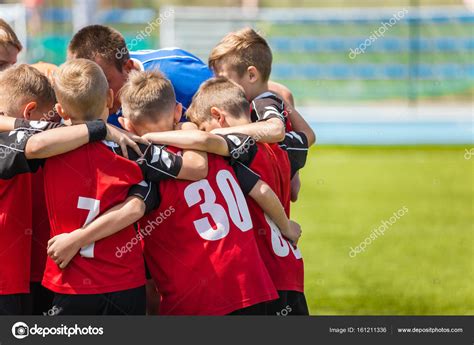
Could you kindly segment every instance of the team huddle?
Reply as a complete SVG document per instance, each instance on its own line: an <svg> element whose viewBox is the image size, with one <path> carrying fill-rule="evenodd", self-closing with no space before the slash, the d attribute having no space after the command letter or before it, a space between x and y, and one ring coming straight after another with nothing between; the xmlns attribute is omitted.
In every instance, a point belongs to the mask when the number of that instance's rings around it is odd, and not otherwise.
<svg viewBox="0 0 474 345"><path fill-rule="evenodd" d="M14 32L4 21L0 20L0 126L0 315L309 315L304 290L304 263L297 245L301 235L301 227L290 219L290 204L297 201L300 184L298 171L304 167L309 147L315 143L315 134L295 108L291 92L283 85L270 81L272 52L264 38L248 27L228 34L211 50L207 65L190 53L178 48L129 52L123 35L110 27L99 25L85 27L75 34L68 47L66 63L58 67L45 63L32 65L16 64L16 55L23 49Z"/></svg>

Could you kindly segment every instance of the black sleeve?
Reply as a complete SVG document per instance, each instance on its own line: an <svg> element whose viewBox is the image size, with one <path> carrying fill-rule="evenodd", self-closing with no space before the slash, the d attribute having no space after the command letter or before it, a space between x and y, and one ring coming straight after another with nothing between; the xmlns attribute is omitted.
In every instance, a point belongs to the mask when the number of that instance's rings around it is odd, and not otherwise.
<svg viewBox="0 0 474 345"><path fill-rule="evenodd" d="M46 121L31 121L23 119L16 119L15 122L15 129L18 130L26 130L36 132L43 132L43 131L61 127L65 127L65 125L58 123Z"/></svg>
<svg viewBox="0 0 474 345"><path fill-rule="evenodd" d="M268 92L262 97L258 97L252 101L251 106L251 113L252 121L255 122L265 121L273 118L277 118L283 121L284 124L286 124L287 118L287 110L286 112L284 101L276 95L272 93Z"/></svg>
<svg viewBox="0 0 474 345"><path fill-rule="evenodd" d="M291 178L301 169L305 166L308 152L308 141L306 135L302 132L295 132L294 131L286 133L284 141L279 144L281 148L287 152L291 166Z"/></svg>
<svg viewBox="0 0 474 345"><path fill-rule="evenodd" d="M15 130L21 130L30 132L31 134L35 134L57 128L68 127L60 123L56 123L47 121L30 121L23 119L15 119ZM106 123L101 120L95 120L91 121L87 121L86 124L89 134L89 142L93 142L102 140L106 140L105 139L107 135L107 130Z"/></svg>
<svg viewBox="0 0 474 345"><path fill-rule="evenodd" d="M237 162L240 162L247 166L250 166L257 153L258 149L257 142L252 137L242 134L236 133L232 133L227 135L221 135L225 140L227 144L230 155L230 164L233 165Z"/></svg>
<svg viewBox="0 0 474 345"><path fill-rule="evenodd" d="M32 136L32 132L19 130L18 131L6 132L0 133L0 178L5 179L9 179L19 174L32 172L36 172L41 165L43 164L44 160L28 160L25 155L25 149L28 138Z"/></svg>
<svg viewBox="0 0 474 345"><path fill-rule="evenodd" d="M128 197L133 196L138 197L144 201L146 207L145 214L149 213L158 207L160 202L155 183L143 181L141 183L133 186L129 189Z"/></svg>
<svg viewBox="0 0 474 345"><path fill-rule="evenodd" d="M258 182L260 180L260 176L254 172L249 168L243 164L238 161L233 167L235 173L238 181L244 194L248 195L250 192Z"/></svg>
<svg viewBox="0 0 474 345"><path fill-rule="evenodd" d="M183 158L166 149L166 147L152 144L149 145L139 144L138 145L143 155L139 156L134 150L127 146L128 158L131 160L136 162L139 166L143 174L144 180L149 181L157 184L159 181L171 178L177 178L182 167L183 163ZM117 155L123 156L123 153L119 145L113 142L108 141L104 141L104 144L110 148Z"/></svg>
<svg viewBox="0 0 474 345"><path fill-rule="evenodd" d="M156 183L162 180L173 178L177 178L183 165L183 158L168 150L165 146L154 145L150 145L145 149L144 156L136 160L142 170L145 180Z"/></svg>

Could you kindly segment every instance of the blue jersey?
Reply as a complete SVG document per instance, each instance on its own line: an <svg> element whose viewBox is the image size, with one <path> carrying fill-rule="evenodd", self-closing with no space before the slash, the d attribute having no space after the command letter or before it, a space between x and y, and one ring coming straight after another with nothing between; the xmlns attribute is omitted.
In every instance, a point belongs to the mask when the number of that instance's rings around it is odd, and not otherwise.
<svg viewBox="0 0 474 345"><path fill-rule="evenodd" d="M213 76L212 72L204 62L197 57L186 51L178 48L166 48L157 50L145 50L130 52L130 58L139 65L141 69L147 71L154 70L158 70L166 76L171 82L174 88L177 101L183 105L183 113L190 106L193 97L202 83ZM109 116L108 122L119 127L118 119L121 115L121 109L117 113Z"/></svg>

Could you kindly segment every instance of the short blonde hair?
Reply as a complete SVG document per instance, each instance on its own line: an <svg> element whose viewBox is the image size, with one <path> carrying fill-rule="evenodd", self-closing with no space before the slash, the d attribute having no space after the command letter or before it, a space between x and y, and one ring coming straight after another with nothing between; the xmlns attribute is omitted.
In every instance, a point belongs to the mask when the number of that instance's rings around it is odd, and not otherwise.
<svg viewBox="0 0 474 345"><path fill-rule="evenodd" d="M249 67L253 66L261 73L263 81L268 81L271 73L272 59L273 59L271 50L268 44L264 38L251 28L245 28L238 31L227 34L211 51L208 62L210 68L215 71L218 64L224 63L228 64L241 78Z"/></svg>
<svg viewBox="0 0 474 345"><path fill-rule="evenodd" d="M198 126L212 119L211 110L212 107L216 107L227 112L236 119L245 116L250 117L250 105L241 87L228 79L223 77L219 77L210 79L202 84L194 97L191 105L186 114L188 118Z"/></svg>
<svg viewBox="0 0 474 345"><path fill-rule="evenodd" d="M145 123L151 121L158 121L160 115L171 112L176 105L176 96L172 85L170 81L164 77L164 75L157 71L134 71L130 73L129 78L122 88L119 93L122 106L123 112L129 119L133 123Z"/></svg>
<svg viewBox="0 0 474 345"><path fill-rule="evenodd" d="M0 73L0 85L3 85L0 89L0 110L5 115L14 117L18 117L22 106L29 102L36 101L39 108L52 108L56 102L55 93L47 77L36 69L26 64L15 65Z"/></svg>
<svg viewBox="0 0 474 345"><path fill-rule="evenodd" d="M0 46L4 47L8 45L11 45L21 51L23 47L17 36L9 24L4 20L0 18Z"/></svg>
<svg viewBox="0 0 474 345"><path fill-rule="evenodd" d="M109 90L109 86L103 71L95 62L84 59L75 59L67 62L60 66L54 75L54 87L58 101L72 119L86 121L98 119L102 113L106 103Z"/></svg>

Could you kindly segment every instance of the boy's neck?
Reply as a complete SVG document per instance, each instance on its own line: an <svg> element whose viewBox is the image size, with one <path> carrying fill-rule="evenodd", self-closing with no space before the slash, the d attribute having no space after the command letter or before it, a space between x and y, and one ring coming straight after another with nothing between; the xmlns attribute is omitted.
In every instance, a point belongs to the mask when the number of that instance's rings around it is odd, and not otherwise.
<svg viewBox="0 0 474 345"><path fill-rule="evenodd" d="M257 97L262 94L269 91L268 81L266 82L259 84L261 85L256 86L254 90L253 91L252 97L250 101L252 101Z"/></svg>
<svg viewBox="0 0 474 345"><path fill-rule="evenodd" d="M229 125L229 127L233 127L250 124L251 122L250 118L242 117L241 118L233 119L230 121L233 123L228 123Z"/></svg>

